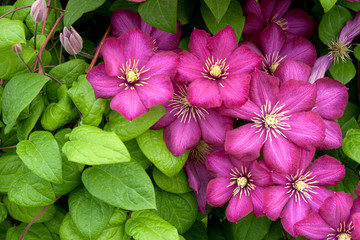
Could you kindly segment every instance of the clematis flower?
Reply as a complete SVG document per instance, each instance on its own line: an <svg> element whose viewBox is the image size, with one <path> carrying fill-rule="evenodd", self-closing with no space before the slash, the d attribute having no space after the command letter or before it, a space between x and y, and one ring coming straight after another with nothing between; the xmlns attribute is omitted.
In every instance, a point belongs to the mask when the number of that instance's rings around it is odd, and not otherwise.
<svg viewBox="0 0 360 240"><path fill-rule="evenodd" d="M295 36L303 37L308 39L312 37L317 30L317 23L304 11L300 9L294 9L287 11L291 3L291 0L263 0L259 1L255 0L247 0L243 7L244 15L246 18L242 36L247 41L253 42L257 45L259 45L260 33L268 24L275 23L286 32L286 38L291 38Z"/></svg>
<svg viewBox="0 0 360 240"><path fill-rule="evenodd" d="M155 129L159 129L165 127L164 134L164 140L168 148L174 155L178 156L186 152L187 149L191 149L197 146L200 140L203 139L208 144L219 147L223 146L225 139L226 131L232 129L233 120L229 117L221 116L217 110L196 106L189 103L188 96L188 89L187 85L175 85L175 93L171 101L170 101L164 105L167 110L167 114L162 117L152 128Z"/></svg>
<svg viewBox="0 0 360 240"><path fill-rule="evenodd" d="M312 111L316 101L316 86L312 84L301 81L291 80L287 81L280 85L279 78L269 75L259 70L255 70L252 76L250 91L249 100L246 104L239 108L229 109L222 109L220 113L230 116L243 119L250 122L226 133L225 151L233 157L244 161L256 159L260 156L260 150L263 149L263 157L266 164L276 171L283 172L289 172L296 166L300 158L300 150L303 148L309 150L315 149L323 140L325 136L325 127L322 117L316 112Z"/></svg>
<svg viewBox="0 0 360 240"><path fill-rule="evenodd" d="M241 44L247 46L262 57L262 63L264 71L270 74L274 73L281 62L286 59L290 59L302 62L310 66L313 66L316 59L316 52L315 48L307 39L300 37L294 37L290 39L286 39L285 32L276 24L272 23L260 33L260 44L262 51L258 50L254 43L250 42L244 42Z"/></svg>
<svg viewBox="0 0 360 240"><path fill-rule="evenodd" d="M348 97L347 88L340 82L326 77L319 79L315 83L317 91L317 95L315 105L313 111L318 112L321 117L323 118L325 126L325 136L324 141L316 148L321 149L336 149L342 145L342 134L339 123L334 120L340 118L343 114L348 101ZM282 83L292 79L308 81L311 71L310 67L300 62L287 59L281 62L274 75L280 78L280 82Z"/></svg>
<svg viewBox="0 0 360 240"><path fill-rule="evenodd" d="M172 51L179 52L178 46L181 33L180 25L181 24L177 23L177 33L171 33L160 30L148 24L141 19L140 15L134 12L127 10L120 9L115 11L112 16L111 20L112 28L112 32L117 38L129 30L134 29L139 29L152 38L154 42L155 50L158 51Z"/></svg>
<svg viewBox="0 0 360 240"><path fill-rule="evenodd" d="M238 47L236 36L232 28L227 26L212 37L204 31L195 29L190 36L189 48L191 52L185 51L179 54L180 61L178 66L176 80L182 82L189 83L187 98L190 104L208 108L219 107L223 104L227 108L242 106L247 101L248 97L250 75L248 74L261 65L261 57L251 51L248 47L244 46Z"/></svg>
<svg viewBox="0 0 360 240"><path fill-rule="evenodd" d="M148 111L150 107L167 102L173 97L173 89L171 79L174 75L178 59L175 53L171 52L154 53L153 48L154 46L151 38L139 30L130 30L118 38L111 37L106 39L102 47L104 62L94 68L87 74L87 78L94 89L96 98L109 98L113 97L110 104L110 108L117 111L130 121L142 115Z"/></svg>
<svg viewBox="0 0 360 240"><path fill-rule="evenodd" d="M256 217L263 216L263 200L262 195L265 187L272 184L270 171L260 162L255 161L241 161L235 160L230 157L223 151L218 151L208 155L206 161L206 166L210 172L215 178L210 180L207 189L206 197L209 204L213 206L218 207L225 205L229 201L225 214L228 220L232 222L236 222L253 211Z"/></svg>
<svg viewBox="0 0 360 240"><path fill-rule="evenodd" d="M264 212L270 219L274 221L280 216L281 222L285 230L293 236L297 237L294 224L308 216L312 212L317 212L324 200L333 195L334 191L321 185L335 185L345 177L345 169L341 162L334 158L327 155L322 156L316 160L308 167L313 158L315 151L308 151L302 150L301 158L297 166L290 172L282 174L274 172L272 176L274 183L278 186L271 186L266 188L263 193L264 203Z"/></svg>
<svg viewBox="0 0 360 240"><path fill-rule="evenodd" d="M348 240L353 239L355 240L360 239L360 199L353 200L353 195L348 193L338 192L327 198L322 205L317 213L312 213L304 219L295 224L295 227L298 234L312 240Z"/></svg>

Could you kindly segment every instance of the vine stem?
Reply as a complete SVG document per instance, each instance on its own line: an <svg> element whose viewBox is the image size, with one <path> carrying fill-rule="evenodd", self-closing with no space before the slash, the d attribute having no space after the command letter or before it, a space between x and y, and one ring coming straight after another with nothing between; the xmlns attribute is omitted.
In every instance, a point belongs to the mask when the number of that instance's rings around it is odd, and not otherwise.
<svg viewBox="0 0 360 240"><path fill-rule="evenodd" d="M10 11L6 13L1 16L0 15L0 19L16 11L26 8L29 8L33 5L29 5L27 6L23 6Z"/></svg>
<svg viewBox="0 0 360 240"><path fill-rule="evenodd" d="M48 209L51 205L48 205L44 207L31 221L26 227L23 232L19 240L23 240L27 232L32 225L42 213ZM60 196L56 198L56 201L62 197Z"/></svg>
<svg viewBox="0 0 360 240"><path fill-rule="evenodd" d="M0 150L7 149L16 148L16 144L15 146L12 146L0 147Z"/></svg>

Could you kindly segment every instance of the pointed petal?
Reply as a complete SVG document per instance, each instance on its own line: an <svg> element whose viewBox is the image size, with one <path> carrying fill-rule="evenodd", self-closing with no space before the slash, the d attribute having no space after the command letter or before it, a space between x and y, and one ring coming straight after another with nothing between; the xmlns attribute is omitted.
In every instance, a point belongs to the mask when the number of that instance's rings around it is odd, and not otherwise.
<svg viewBox="0 0 360 240"><path fill-rule="evenodd" d="M334 158L327 155L324 155L314 161L312 165L308 168L308 171L312 172L312 175L315 176L314 181L317 181L317 185L335 185L344 178L345 174L345 169L344 165L342 165L340 161ZM326 166L326 168L323 167Z"/></svg>
<svg viewBox="0 0 360 240"><path fill-rule="evenodd" d="M190 40L188 45L190 52L203 61L205 61L208 57L212 57L207 47L208 42L210 38L210 34L203 30L195 29L194 29L190 36Z"/></svg>
<svg viewBox="0 0 360 240"><path fill-rule="evenodd" d="M333 61L334 60L330 59L328 54L327 54L320 57L316 60L312 69L311 76L310 74L309 81L311 83L313 83L319 79L324 77L326 72L330 67Z"/></svg>
<svg viewBox="0 0 360 240"><path fill-rule="evenodd" d="M266 215L270 220L275 221L280 215L283 210L284 207L289 200L289 196L287 193L288 190L282 186L272 186L265 188L265 189L263 193L264 211Z"/></svg>
<svg viewBox="0 0 360 240"><path fill-rule="evenodd" d="M302 9L296 8L297 9L292 9L287 12L284 18L287 22L287 27L286 31L300 37L303 37L309 39L316 33L317 29L317 23L304 11Z"/></svg>
<svg viewBox="0 0 360 240"><path fill-rule="evenodd" d="M356 36L359 35L360 31L360 16L359 11L352 20L348 20L343 28L340 33L339 39L341 39L345 38L346 40L346 44L347 44L351 43Z"/></svg>
<svg viewBox="0 0 360 240"><path fill-rule="evenodd" d="M303 62L311 67L313 66L316 60L317 56L317 54L315 48L311 43L311 42L304 38L300 37L295 37L286 41L281 50L280 53L281 56L285 56L294 60L302 61Z"/></svg>
<svg viewBox="0 0 360 240"><path fill-rule="evenodd" d="M124 54L124 43L117 38L112 37L108 37L104 42L101 50L102 54L104 60L105 68L107 75L115 77L121 75L122 73L120 69L121 69L122 65L125 65L126 60Z"/></svg>
<svg viewBox="0 0 360 240"><path fill-rule="evenodd" d="M265 138L264 134L260 136L260 133L255 132L259 129L251 126L254 124L245 124L238 128L227 132L226 136L225 145L225 149L226 153L240 160L245 161L251 161L257 159L260 155L260 149L262 148L264 139Z"/></svg>
<svg viewBox="0 0 360 240"><path fill-rule="evenodd" d="M353 221L354 229L352 233L351 232L351 237L354 239L359 239L360 237L360 213L358 212L351 216L352 223Z"/></svg>
<svg viewBox="0 0 360 240"><path fill-rule="evenodd" d="M353 195L351 194L346 193L342 192L338 192L333 195L325 200L322 206L320 207L319 212L320 216L333 228L336 229L339 227L340 223L346 222L347 221L350 214L350 211L353 204Z"/></svg>
<svg viewBox="0 0 360 240"><path fill-rule="evenodd" d="M201 106L207 108L217 107L221 106L222 102L222 100L220 96L218 82L208 79L203 78L199 78L192 82L190 84L188 88L188 93L187 98L190 104L194 105L195 106Z"/></svg>
<svg viewBox="0 0 360 240"><path fill-rule="evenodd" d="M311 67L300 61L295 61L289 58L285 58L287 59L282 60L279 65L276 69L274 76L278 77L280 80L281 84L286 81L293 79L294 80L298 80L302 81L307 82L309 77L311 73Z"/></svg>
<svg viewBox="0 0 360 240"><path fill-rule="evenodd" d="M228 221L232 222L236 222L247 215L251 212L253 211L252 201L250 196L247 196L243 194L240 198L239 192L237 195L233 196L230 200L225 212L226 218L227 216Z"/></svg>
<svg viewBox="0 0 360 240"><path fill-rule="evenodd" d="M206 166L207 168L213 176L218 177L229 177L231 172L231 171L234 167L228 155L225 154L225 151L217 151L207 155L206 160Z"/></svg>
<svg viewBox="0 0 360 240"><path fill-rule="evenodd" d="M120 86L120 85L123 81L116 77L112 77L107 75L106 73L105 66L104 64L99 64L99 65L95 67L91 70L88 73L86 77L94 89L96 99L97 98L109 98L114 96L120 92L124 89L124 86Z"/></svg>
<svg viewBox="0 0 360 240"><path fill-rule="evenodd" d="M243 30L242 35L245 41L249 41L254 43L257 46L261 45L260 44L260 33L264 28L266 25L266 23L263 17L250 12L251 13L247 14Z"/></svg>
<svg viewBox="0 0 360 240"><path fill-rule="evenodd" d="M235 118L239 118L247 121L251 121L251 119L255 116L257 116L253 113L258 113L260 112L260 108L254 103L252 101L248 100L245 104L240 107L236 108L228 108L222 107L220 108L220 112L222 115L229 116Z"/></svg>
<svg viewBox="0 0 360 240"><path fill-rule="evenodd" d="M221 86L219 89L220 95L223 101L225 107L229 108L233 108L242 106L248 100L250 79L251 78L249 74L229 74L226 79L224 79L220 80Z"/></svg>
<svg viewBox="0 0 360 240"><path fill-rule="evenodd" d="M179 63L177 69L177 74L176 78L178 81L185 82L191 82L195 80L196 79L203 78L201 72L203 72L203 65L205 64L194 55L193 54L186 51L182 51L178 56L179 56Z"/></svg>
<svg viewBox="0 0 360 240"><path fill-rule="evenodd" d="M223 177L219 177L209 181L207 188L206 196L208 204L217 207L223 206L230 198L232 196L234 187L227 187L230 183L230 179L228 178Z"/></svg>
<svg viewBox="0 0 360 240"><path fill-rule="evenodd" d="M277 24L273 23L270 23L262 32L261 30L260 37L261 45L263 52L265 56L271 55L274 53L280 53L281 50L285 42L286 36L285 38L285 33ZM286 55L282 55L280 56L284 56Z"/></svg>
<svg viewBox="0 0 360 240"><path fill-rule="evenodd" d="M226 132L232 129L233 127L233 122L232 118L222 116L216 111L212 109L207 109L207 110L209 114L205 114L205 119L198 119L199 123L202 134L202 137L206 143L216 146L223 146L225 141Z"/></svg>
<svg viewBox="0 0 360 240"><path fill-rule="evenodd" d="M153 30L151 34L151 36L155 41L155 45L157 48L157 50L172 50L177 49L179 42L181 33L180 24L181 23L177 22L177 32L175 33L171 33L160 30L156 28L153 28Z"/></svg>
<svg viewBox="0 0 360 240"><path fill-rule="evenodd" d="M255 53L248 47L244 45L236 49L233 53L229 58L227 62L229 66L229 70L228 71L229 75L234 74L247 73L251 73L256 69L254 68L259 68L261 65L262 59L259 55Z"/></svg>
<svg viewBox="0 0 360 240"><path fill-rule="evenodd" d="M328 120L324 119L325 129L325 136L324 140L318 147L318 149L323 149L327 150L331 149L335 149L339 148L342 144L342 134L340 126L338 122Z"/></svg>
<svg viewBox="0 0 360 240"><path fill-rule="evenodd" d="M281 111L289 111L286 115L290 115L297 112L311 111L315 104L317 91L316 90L316 86L312 84L300 81L290 80L285 82L281 85L278 97L279 106L285 105ZM298 100L301 99L301 101Z"/></svg>
<svg viewBox="0 0 360 240"><path fill-rule="evenodd" d="M343 84L336 80L332 79L325 77L327 78L318 79L315 84L316 84L317 90L316 107L315 111L319 113L322 117L326 119L333 120L341 117L343 114L348 101L348 97L347 88Z"/></svg>
<svg viewBox="0 0 360 240"><path fill-rule="evenodd" d="M136 89L132 90L131 89L127 89L122 91L113 98L110 103L110 108L117 111L130 121L131 121L136 118L139 117L145 113L148 112L148 108L146 108L139 97L137 92Z"/></svg>
<svg viewBox="0 0 360 240"><path fill-rule="evenodd" d="M252 177L253 181L256 186L261 186L265 187L271 184L272 182L271 176L271 172L264 168L256 161L254 161L250 168L250 172L252 173Z"/></svg>
<svg viewBox="0 0 360 240"><path fill-rule="evenodd" d="M147 78L161 74L166 75L172 78L175 76L176 68L178 63L178 59L177 54L176 54L172 52L161 52L154 54L146 64L144 68L145 72L141 74L141 79ZM146 69L150 69L147 72Z"/></svg>
<svg viewBox="0 0 360 240"><path fill-rule="evenodd" d="M260 50L254 43L255 42L249 41L244 41L239 43L239 47L241 46L245 46L249 48L251 48L249 49L258 55L262 58L264 57L262 52Z"/></svg>
<svg viewBox="0 0 360 240"><path fill-rule="evenodd" d="M177 118L177 119L164 129L164 140L170 152L176 156L178 156L185 153L187 149L194 148L198 143L201 137L201 133L200 128L197 122L192 118L188 121L184 122L181 121L181 118Z"/></svg>
<svg viewBox="0 0 360 240"><path fill-rule="evenodd" d="M272 103L275 103L275 97L278 95L279 91L279 79L276 77L271 76L261 71L256 69L254 73L252 75L252 79L250 83L250 91L249 96L251 101L258 105L260 107L265 104L269 101Z"/></svg>
<svg viewBox="0 0 360 240"><path fill-rule="evenodd" d="M292 128L284 133L290 141L304 149L310 150L321 144L325 137L325 125L322 118L315 112L299 112L293 114L287 122Z"/></svg>
<svg viewBox="0 0 360 240"><path fill-rule="evenodd" d="M277 20L282 17L283 17L286 12L288 9L291 3L291 0L262 0L261 3L260 2L262 12L266 20Z"/></svg>
<svg viewBox="0 0 360 240"><path fill-rule="evenodd" d="M264 210L263 207L263 192L265 189L264 187L256 186L256 188L255 189L251 191L251 199L252 201L254 214L256 217L260 217L265 216Z"/></svg>
<svg viewBox="0 0 360 240"><path fill-rule="evenodd" d="M259 1L255 0L247 0L243 6L244 15L246 16L247 14L252 13L256 14L258 16L263 18ZM265 19L262 20L265 22Z"/></svg>
<svg viewBox="0 0 360 240"><path fill-rule="evenodd" d="M234 31L230 25L228 25L223 29L221 30L217 33L211 38L209 39L208 44L208 48L210 49L211 55L215 58L229 58L229 57L232 53L238 46L238 42L235 34Z"/></svg>
<svg viewBox="0 0 360 240"><path fill-rule="evenodd" d="M301 155L298 167L297 168L297 169L305 171L310 164L313 159L313 158L315 154L315 149L310 150L308 151L304 149L301 149Z"/></svg>
<svg viewBox="0 0 360 240"><path fill-rule="evenodd" d="M309 205L301 199L300 198L300 203L296 201L295 202L295 197L291 197L285 207L280 216L281 218L281 222L285 230L291 235L297 238L297 234L294 225L299 221L303 219L311 213L311 209Z"/></svg>
<svg viewBox="0 0 360 240"><path fill-rule="evenodd" d="M310 189L316 194L310 193L312 200L308 202L314 212L318 212L319 209L327 198L332 196L335 192L334 190L320 186L317 188Z"/></svg>
<svg viewBox="0 0 360 240"><path fill-rule="evenodd" d="M265 142L263 150L263 158L266 164L271 168L278 172L291 174L298 164L300 157L300 149L281 135L276 136L278 137L273 137Z"/></svg>
<svg viewBox="0 0 360 240"><path fill-rule="evenodd" d="M330 234L333 232L329 229L331 228L321 217L318 213L311 213L311 214L302 220L296 223L295 226L296 232L301 236L303 236L309 239L319 240L326 239L328 234Z"/></svg>
<svg viewBox="0 0 360 240"><path fill-rule="evenodd" d="M113 34L117 37L121 36L124 33L129 30L133 29L140 28L140 16L136 13L129 10L119 9L114 12L111 19L112 31Z"/></svg>

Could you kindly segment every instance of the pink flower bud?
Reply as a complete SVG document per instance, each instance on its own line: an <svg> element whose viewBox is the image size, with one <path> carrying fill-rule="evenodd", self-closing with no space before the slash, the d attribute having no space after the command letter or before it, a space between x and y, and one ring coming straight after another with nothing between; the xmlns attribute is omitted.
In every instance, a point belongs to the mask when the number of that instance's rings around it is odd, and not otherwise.
<svg viewBox="0 0 360 240"><path fill-rule="evenodd" d="M22 45L19 43L17 44L12 45L12 51L17 54L21 53L22 51Z"/></svg>
<svg viewBox="0 0 360 240"><path fill-rule="evenodd" d="M30 13L30 15L36 23L39 23L44 21L46 17L47 13L47 6L45 0L36 0L32 5Z"/></svg>
<svg viewBox="0 0 360 240"><path fill-rule="evenodd" d="M60 40L64 48L70 55L74 55L78 54L81 50L83 46L83 42L81 36L77 33L73 27L70 27L68 30L65 26L62 33L60 33Z"/></svg>

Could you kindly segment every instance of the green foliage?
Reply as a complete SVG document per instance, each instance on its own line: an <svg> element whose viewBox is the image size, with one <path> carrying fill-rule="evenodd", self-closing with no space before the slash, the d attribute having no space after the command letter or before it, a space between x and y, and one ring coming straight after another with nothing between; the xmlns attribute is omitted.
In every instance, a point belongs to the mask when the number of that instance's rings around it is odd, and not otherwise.
<svg viewBox="0 0 360 240"><path fill-rule="evenodd" d="M18 156L17 154L11 153L6 153L8 154L3 154L0 158L0 192L7 192L13 182L21 176L25 171L26 167Z"/></svg>
<svg viewBox="0 0 360 240"><path fill-rule="evenodd" d="M324 8L324 12L326 13L327 12L336 4L337 0L320 0L320 2L323 8Z"/></svg>
<svg viewBox="0 0 360 240"><path fill-rule="evenodd" d="M358 147L360 143L360 129L349 129L347 132L345 137L343 141L343 145L342 148L345 154L352 159L358 163L360 163L360 150Z"/></svg>
<svg viewBox="0 0 360 240"><path fill-rule="evenodd" d="M347 60L346 62L342 62L342 61L337 63L333 63L329 69L330 73L334 79L338 80L339 81L345 85L346 84L352 80L355 76L356 74L356 70L353 63L351 61Z"/></svg>
<svg viewBox="0 0 360 240"><path fill-rule="evenodd" d="M13 45L14 44L21 43L25 43L25 32L24 25L21 21L17 20L11 20L7 18L4 18L0 19L0 48L9 47Z"/></svg>
<svg viewBox="0 0 360 240"><path fill-rule="evenodd" d="M221 22L220 21L227 11L230 3L230 0L203 0L211 11L215 18L217 22Z"/></svg>
<svg viewBox="0 0 360 240"><path fill-rule="evenodd" d="M105 0L69 0L66 6L64 18L64 22L65 26L69 27L75 23L84 13L92 11L104 4Z"/></svg>
<svg viewBox="0 0 360 240"><path fill-rule="evenodd" d="M29 239L30 240L53 240L51 233L49 231L43 224L39 223L34 223L31 227L26 234L26 236L25 240ZM20 239L22 233L25 229L27 225L23 223L18 226L13 227L8 230L6 234L6 240L16 240Z"/></svg>
<svg viewBox="0 0 360 240"><path fill-rule="evenodd" d="M154 168L153 171L153 177L155 182L161 189L171 193L175 193L180 194L185 193L193 191L192 190L189 186L187 176L184 169L183 169L177 174L175 176L169 177L164 174L156 168Z"/></svg>

